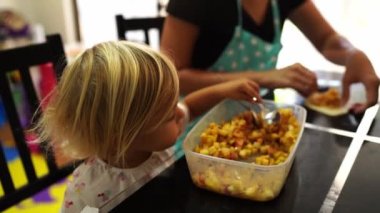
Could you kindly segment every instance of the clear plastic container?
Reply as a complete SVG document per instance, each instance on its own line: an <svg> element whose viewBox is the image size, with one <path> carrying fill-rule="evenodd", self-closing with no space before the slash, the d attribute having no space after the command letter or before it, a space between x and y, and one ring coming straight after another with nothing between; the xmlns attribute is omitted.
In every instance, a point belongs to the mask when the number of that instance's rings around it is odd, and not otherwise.
<svg viewBox="0 0 380 213"><path fill-rule="evenodd" d="M264 166L251 163L220 158L201 154L193 151L195 147L200 141L200 135L208 126L212 122L220 123L230 120L238 114L247 110L242 104L248 106L253 104L246 102L241 102L230 100L225 100L216 106L205 115L194 127L187 136L183 144L183 147L190 172L193 181L198 187L226 195L253 200L258 201L266 201L271 200L278 196L283 186L293 162L303 131L306 118L306 110L302 107L297 105L281 104L275 103L271 101L264 100L265 107L269 109L288 108L292 109L300 125L300 131L295 143L294 147L285 162L277 165ZM259 108L254 106L252 110L259 111Z"/></svg>

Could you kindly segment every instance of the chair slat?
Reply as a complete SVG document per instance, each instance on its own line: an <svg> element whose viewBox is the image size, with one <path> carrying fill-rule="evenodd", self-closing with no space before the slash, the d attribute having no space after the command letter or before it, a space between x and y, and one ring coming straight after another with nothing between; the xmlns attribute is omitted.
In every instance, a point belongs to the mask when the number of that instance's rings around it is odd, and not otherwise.
<svg viewBox="0 0 380 213"><path fill-rule="evenodd" d="M144 33L146 44L150 45L150 40L148 30L144 29Z"/></svg>
<svg viewBox="0 0 380 213"><path fill-rule="evenodd" d="M0 63L0 71L2 72L12 70L19 67L28 67L32 66L46 63L52 60L52 52L49 47L45 44L34 44L36 45L31 45L26 48L21 47L15 48L10 51L0 51L0 57L5 63ZM40 53L41 55L45 55L48 57L40 57ZM17 67L15 67L15 64L17 64Z"/></svg>
<svg viewBox="0 0 380 213"><path fill-rule="evenodd" d="M53 62L57 77L61 76L63 69L67 65L67 60L64 54L64 49L62 41L59 35L48 36L46 43L33 44L28 46L28 48L22 47L15 48L10 51L0 51L0 58L8 63L0 63L0 72L6 72L9 70L13 70L20 67L29 67L44 64L49 62ZM43 55L43 57L40 56Z"/></svg>
<svg viewBox="0 0 380 213"><path fill-rule="evenodd" d="M138 18L134 18L128 19L124 18L123 15L116 15L116 22L118 37L119 40L127 40L126 36L126 32L128 31L139 30L143 30L144 32L145 38L145 42L146 44L150 44L149 36L148 35L148 31L151 29L158 29L159 33L159 36L161 36L163 25L165 18L163 17Z"/></svg>
<svg viewBox="0 0 380 213"><path fill-rule="evenodd" d="M50 47L49 49L52 51L52 60L49 62L53 62L53 66L55 71L55 74L58 82L61 76L63 71L67 64L67 59L64 53L64 49L63 44L61 37L57 34L56 35L52 35L47 37L47 42Z"/></svg>
<svg viewBox="0 0 380 213"><path fill-rule="evenodd" d="M49 186L58 181L66 177L73 171L74 167L73 165L68 165L56 172L51 174L52 175L45 176L40 178L32 184L24 186L20 188L15 192L8 194L4 197L0 198L0 212L2 212L9 207L17 203L18 203L29 196L35 194L45 187Z"/></svg>
<svg viewBox="0 0 380 213"><path fill-rule="evenodd" d="M29 105L30 108L32 112L36 112L39 106L39 100L35 91L36 91L32 81L30 71L28 68L24 67L19 69L21 70L20 71L27 98ZM40 143L40 150L47 154L43 156L45 157L45 158L50 172L58 170L57 169L57 165L56 165L54 156L52 152L48 150L48 148ZM40 112L39 112L34 115L33 120L38 120L39 116L40 116ZM30 122L34 124L34 121Z"/></svg>
<svg viewBox="0 0 380 213"><path fill-rule="evenodd" d="M11 127L16 146L27 177L28 183L22 187L15 189L10 176L6 169L7 165L5 158L2 152L0 154L0 178L4 189L5 195L0 198L0 212L19 202L24 199L29 197L49 186L53 183L66 176L72 172L74 168L73 163L63 168L57 168L54 157L53 152L44 148L45 143L41 143L43 149L42 153L46 157L49 170L48 174L42 177L36 177L36 172L31 159L31 154L25 138L24 130L21 124L12 93L7 75L11 70L19 70L21 73L22 83L25 89L27 100L33 112L37 109L39 102L29 71L30 66L42 65L48 63L53 63L55 74L58 81L67 63L62 41L59 34L56 35L48 36L46 42L17 48L0 51L0 94L7 115L7 119ZM40 116L37 113L37 118Z"/></svg>
<svg viewBox="0 0 380 213"><path fill-rule="evenodd" d="M26 97L28 101L28 106L31 112L35 112L37 109L39 105L39 100L35 91L34 85L31 77L30 70L27 68L29 67L20 67L19 70L21 77L22 83L24 87L24 90L26 94Z"/></svg>
<svg viewBox="0 0 380 213"><path fill-rule="evenodd" d="M46 160L47 165L49 170L49 173L53 173L58 170L58 167L55 160L55 156L53 151L51 150L49 146L47 146L47 141L44 141L40 143L40 147L42 151L43 150L45 154L44 156Z"/></svg>
<svg viewBox="0 0 380 213"><path fill-rule="evenodd" d="M18 151L25 170L28 181L31 182L35 181L37 179L33 164L31 158L29 149L25 141L25 137L16 108L11 92L7 75L4 71L3 73L0 73L0 92L3 102L7 117L10 124L13 135L16 145Z"/></svg>
<svg viewBox="0 0 380 213"><path fill-rule="evenodd" d="M3 191L4 189L5 194L11 193L15 191L15 189L10 173L5 156L4 151L3 149L0 149L0 179L2 185ZM2 141L0 141L0 148L3 146L2 143Z"/></svg>

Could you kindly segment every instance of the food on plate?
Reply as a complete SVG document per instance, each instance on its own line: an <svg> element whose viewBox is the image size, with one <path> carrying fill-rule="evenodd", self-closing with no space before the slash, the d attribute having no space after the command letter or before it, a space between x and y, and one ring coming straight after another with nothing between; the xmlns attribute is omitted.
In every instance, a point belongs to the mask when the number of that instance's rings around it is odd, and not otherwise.
<svg viewBox="0 0 380 213"><path fill-rule="evenodd" d="M322 106L330 108L339 108L341 103L341 98L339 93L337 89L333 88L329 88L327 91L323 92L316 92L310 95L307 100L308 100L309 103L314 105L317 106Z"/></svg>
<svg viewBox="0 0 380 213"><path fill-rule="evenodd" d="M305 104L307 107L311 109L330 116L336 116L344 114L348 112L348 110L347 106L342 106L341 103L341 97L339 91L335 88L329 88L327 91L323 92L316 92L312 94L306 99Z"/></svg>
<svg viewBox="0 0 380 213"><path fill-rule="evenodd" d="M277 123L266 124L261 128L256 128L253 123L252 116L249 111L244 112L234 117L230 121L219 124L215 123L210 123L209 125L200 136L200 143L195 147L194 151L203 154L228 159L248 162L263 165L276 165L285 162L295 143L300 130L300 125L292 110L288 108L278 109L280 115L280 119Z"/></svg>

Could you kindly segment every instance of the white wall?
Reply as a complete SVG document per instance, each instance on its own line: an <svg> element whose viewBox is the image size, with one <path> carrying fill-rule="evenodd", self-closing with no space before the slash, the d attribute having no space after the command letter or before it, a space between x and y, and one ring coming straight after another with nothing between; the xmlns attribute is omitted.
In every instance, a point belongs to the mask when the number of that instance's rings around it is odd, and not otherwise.
<svg viewBox="0 0 380 213"><path fill-rule="evenodd" d="M380 74L380 30L378 22L380 19L380 0L314 0L314 2L320 11L332 26L341 34L347 38L358 48L364 51L370 59L379 76ZM338 66L327 61L317 52L311 44L295 26L288 21L285 25L282 38L283 48L279 58L278 67L283 67L291 64L297 62L301 63L310 69L315 70L343 70L343 67Z"/></svg>
<svg viewBox="0 0 380 213"><path fill-rule="evenodd" d="M117 14L122 14L126 17L138 17L157 16L158 13L157 8L157 0L84 0L78 0L79 20L81 30L81 37L83 41L83 45L86 47L91 46L99 42L111 40L116 40L117 36L115 16Z"/></svg>

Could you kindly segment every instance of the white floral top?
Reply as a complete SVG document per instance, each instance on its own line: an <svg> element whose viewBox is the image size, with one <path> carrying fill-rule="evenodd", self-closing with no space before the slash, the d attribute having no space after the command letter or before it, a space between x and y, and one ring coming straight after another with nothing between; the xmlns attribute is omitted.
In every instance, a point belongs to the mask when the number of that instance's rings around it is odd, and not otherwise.
<svg viewBox="0 0 380 213"><path fill-rule="evenodd" d="M178 147L175 145L161 152L154 152L150 157L150 158L136 168L126 169L115 168L109 165L97 158L87 160L78 167L73 173L73 180L68 183L61 212L81 212L86 206L86 209L98 210L100 212L107 212L115 207L145 184L146 183L172 164L179 157L174 155L178 152ZM186 115L184 123L188 123L188 114L187 109L182 106L180 108L184 110Z"/></svg>

